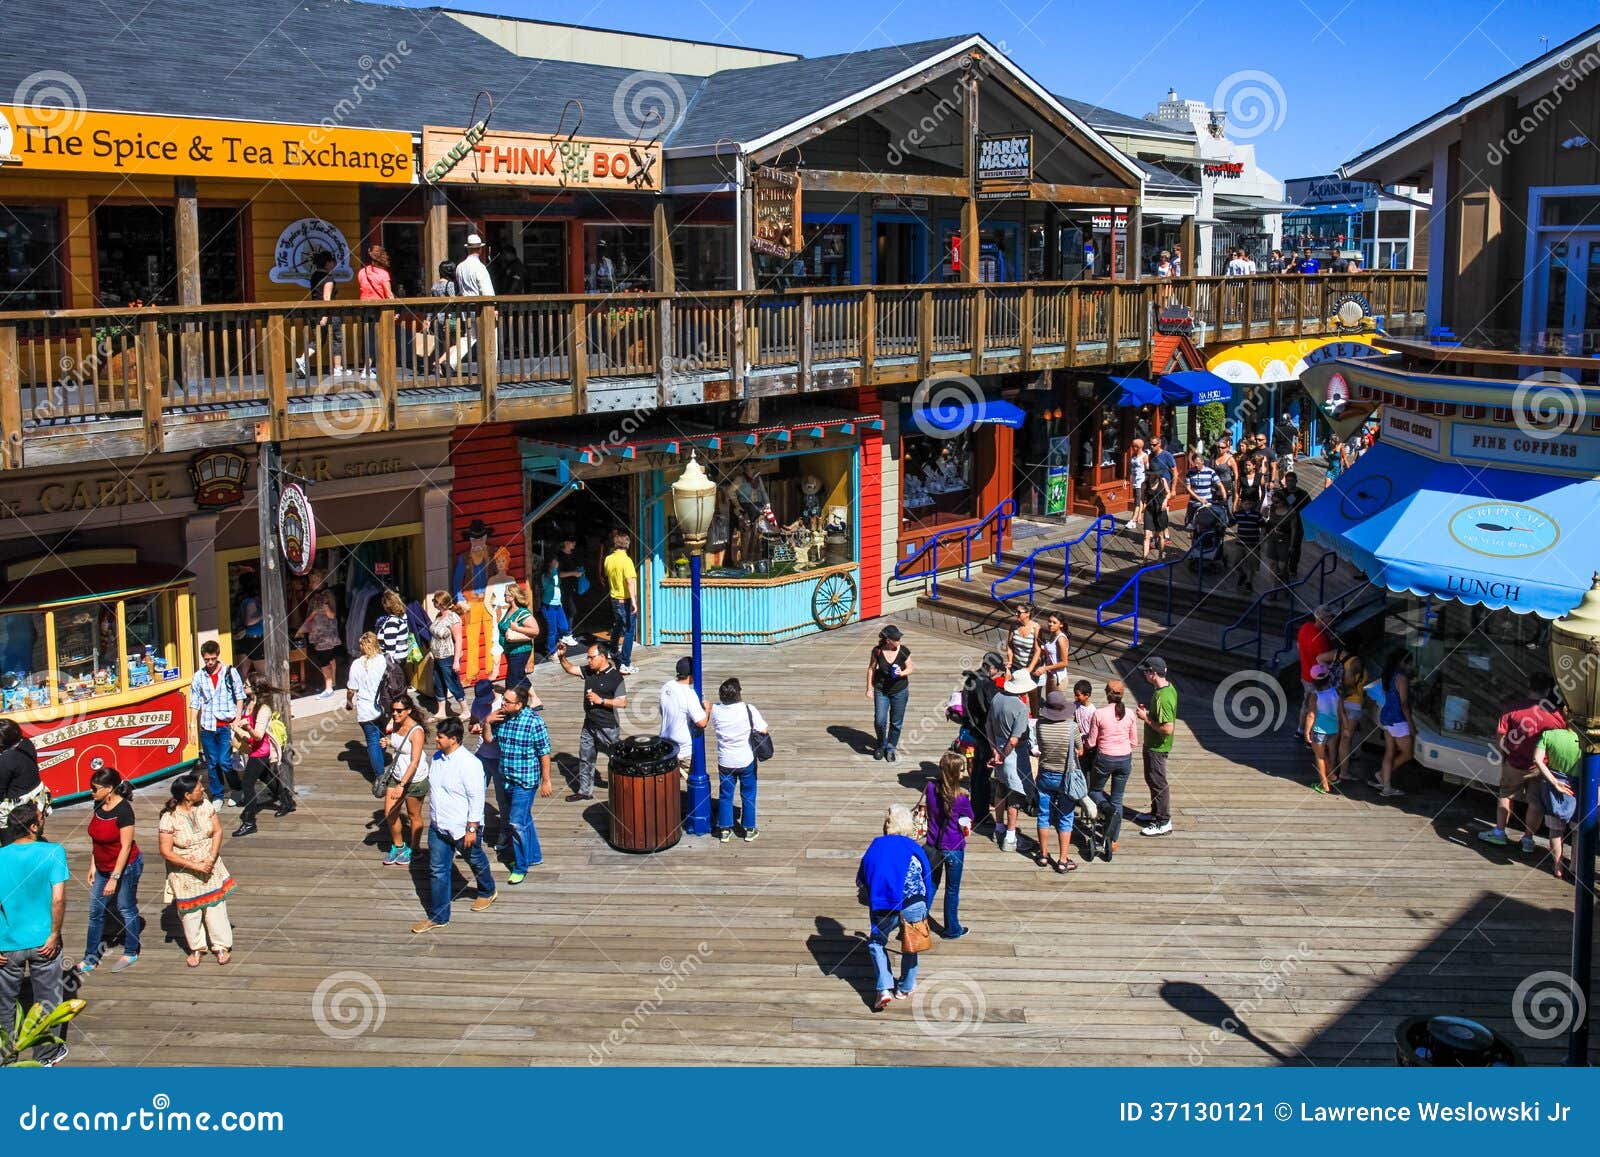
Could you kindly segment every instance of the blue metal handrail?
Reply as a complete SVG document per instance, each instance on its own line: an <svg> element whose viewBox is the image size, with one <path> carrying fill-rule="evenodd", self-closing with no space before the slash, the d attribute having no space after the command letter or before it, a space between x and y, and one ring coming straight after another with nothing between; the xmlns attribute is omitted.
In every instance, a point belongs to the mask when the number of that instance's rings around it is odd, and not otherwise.
<svg viewBox="0 0 1600 1157"><path fill-rule="evenodd" d="M1032 600L1036 587L1036 562L1040 556L1058 550L1064 550L1062 598L1067 596L1070 580L1071 548L1080 544L1091 535L1095 535L1095 577L1098 581L1102 572L1102 541L1105 534L1117 532L1118 526L1116 519L1108 515L1100 515L1082 533L1073 539L1036 548L1006 574L991 583L990 594L995 601L1003 604L1010 599L1022 596ZM1027 591L1018 591L1002 595L997 592L999 587L1015 578L1025 566L1028 573Z"/></svg>
<svg viewBox="0 0 1600 1157"><path fill-rule="evenodd" d="M998 523L996 556L1000 553L998 543L1004 539L1006 522L1015 518L1016 504L1013 499L1005 499L996 506L975 526L953 528L935 533L910 556L896 563L892 577L896 580L927 577L931 579L929 598L938 599L938 544L948 536L962 535L963 581L970 580L971 548L974 539L981 537L991 523ZM927 570L913 571L908 568L926 554L932 554Z"/></svg>
<svg viewBox="0 0 1600 1157"><path fill-rule="evenodd" d="M1113 595L1096 607L1096 622L1101 627L1108 627L1132 618L1133 624L1133 636L1129 649L1139 646L1139 623L1142 579L1147 574L1164 568L1167 572L1167 595L1164 625L1171 627L1173 610L1173 587L1172 568L1199 556L1203 562L1196 569L1196 598L1202 593L1204 576L1203 551L1212 545L1216 532L1206 532L1196 537L1187 551L1177 558L1150 564L1135 571ZM1108 619L1104 616L1106 609L1115 604L1131 587L1133 591L1132 610Z"/></svg>
<svg viewBox="0 0 1600 1157"><path fill-rule="evenodd" d="M1334 552L1328 551L1318 560L1313 569L1295 581L1272 588L1260 594L1237 619L1222 631L1219 640L1219 648L1224 654L1243 647L1253 641L1249 637L1231 645L1228 638L1232 632L1242 628L1246 620L1253 617L1255 630L1254 635L1256 668L1261 669L1265 633L1263 620L1265 604L1275 596L1287 594L1316 578L1318 595L1315 605L1321 605L1324 599L1326 578L1337 568L1338 560Z"/></svg>

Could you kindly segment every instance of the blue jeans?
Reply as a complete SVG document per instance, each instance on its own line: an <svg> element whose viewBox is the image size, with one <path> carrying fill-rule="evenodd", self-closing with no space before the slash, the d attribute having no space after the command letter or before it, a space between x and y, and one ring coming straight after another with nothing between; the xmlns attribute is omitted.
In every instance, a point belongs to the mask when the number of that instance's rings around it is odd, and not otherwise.
<svg viewBox="0 0 1600 1157"><path fill-rule="evenodd" d="M531 647L526 650L505 652L507 667L504 687L508 690L514 688L525 689L529 686L526 674L527 665L533 654Z"/></svg>
<svg viewBox="0 0 1600 1157"><path fill-rule="evenodd" d="M462 701L465 697L464 690L455 663L455 656L443 658L434 658L433 665L435 695L442 703L447 697Z"/></svg>
<svg viewBox="0 0 1600 1157"><path fill-rule="evenodd" d="M931 861L933 894L930 898L930 904L937 895L942 876L948 875L944 903L944 933L947 937L960 934L963 930L959 922L958 910L960 887L963 874L965 849L939 850L929 847L928 852Z"/></svg>
<svg viewBox="0 0 1600 1157"><path fill-rule="evenodd" d="M571 630L563 605L557 604L546 604L542 609L545 622L545 649L547 657L553 657L560 638Z"/></svg>
<svg viewBox="0 0 1600 1157"><path fill-rule="evenodd" d="M1096 753L1090 780L1091 790L1104 792L1109 782L1109 814L1102 815L1107 841L1115 842L1119 839L1123 810L1123 799L1132 769L1132 753L1119 756L1108 756L1102 753Z"/></svg>
<svg viewBox="0 0 1600 1157"><path fill-rule="evenodd" d="M890 938L898 929L902 918L914 922L925 918L928 910L927 903L919 899L907 905L901 912L889 910L875 910L871 911L872 927L869 949L876 976L876 987L879 992L893 990L909 994L915 987L918 958L917 953L902 953L902 972L897 986L889 966L886 946Z"/></svg>
<svg viewBox="0 0 1600 1157"><path fill-rule="evenodd" d="M1074 824L1074 802L1063 793L1063 776L1058 773L1046 773L1037 778L1038 797L1037 827L1042 832L1048 830L1053 825L1060 833L1071 834Z"/></svg>
<svg viewBox="0 0 1600 1157"><path fill-rule="evenodd" d="M874 718L876 738L879 750L886 754L896 751L899 743L909 692L909 686L900 691L890 694L874 688Z"/></svg>
<svg viewBox="0 0 1600 1157"><path fill-rule="evenodd" d="M200 727L199 732L201 758L208 778L208 792L213 800L221 801L229 788L236 792L240 789L240 781L232 766L231 735L226 726L227 721L220 721L226 725L217 731Z"/></svg>
<svg viewBox="0 0 1600 1157"><path fill-rule="evenodd" d="M719 788L717 802L717 827L722 830L730 830L733 826L733 796L737 785L741 798L741 825L746 833L757 830L756 818L757 764L753 762L745 768L719 767Z"/></svg>
<svg viewBox="0 0 1600 1157"><path fill-rule="evenodd" d="M448 924L450 917L452 893L451 880L454 857L459 853L465 858L474 875L479 897L492 896L496 890L488 859L483 847L481 831L470 849L462 849L458 840L431 824L428 852L430 875L430 898L428 918L436 924Z"/></svg>
<svg viewBox="0 0 1600 1157"><path fill-rule="evenodd" d="M524 787L506 782L502 776L497 781L497 796L505 800L505 808L501 814L503 829L509 828L514 863L513 872L522 873L542 862L542 854L531 810L537 791L536 787Z"/></svg>
<svg viewBox="0 0 1600 1157"><path fill-rule="evenodd" d="M360 726L364 736L368 758L374 777L382 774L385 764L385 759L382 741L383 737L383 726L381 720L360 722Z"/></svg>
<svg viewBox="0 0 1600 1157"><path fill-rule="evenodd" d="M619 663L623 666L630 666L636 626L636 617L632 607L626 600L612 600L612 610L613 614L611 632L612 645L617 650Z"/></svg>
<svg viewBox="0 0 1600 1157"><path fill-rule="evenodd" d="M113 897L107 898L102 890L110 877L96 869L89 897L87 943L84 958L88 963L96 963L100 957L106 909L114 899L125 929L124 954L131 956L139 954L141 926L137 903L137 889L143 866L143 858L141 853L129 859Z"/></svg>

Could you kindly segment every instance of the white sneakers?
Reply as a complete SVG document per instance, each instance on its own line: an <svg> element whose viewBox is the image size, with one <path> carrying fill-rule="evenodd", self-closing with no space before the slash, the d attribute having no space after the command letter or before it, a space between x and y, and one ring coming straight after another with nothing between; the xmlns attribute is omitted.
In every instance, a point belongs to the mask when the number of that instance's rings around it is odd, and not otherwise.
<svg viewBox="0 0 1600 1157"><path fill-rule="evenodd" d="M1001 849L1004 851L1015 851L1017 847L1017 835L1015 830L1007 829L1002 840Z"/></svg>
<svg viewBox="0 0 1600 1157"><path fill-rule="evenodd" d="M1171 821L1161 823L1153 822L1140 830L1142 835L1151 837L1169 834L1173 829Z"/></svg>

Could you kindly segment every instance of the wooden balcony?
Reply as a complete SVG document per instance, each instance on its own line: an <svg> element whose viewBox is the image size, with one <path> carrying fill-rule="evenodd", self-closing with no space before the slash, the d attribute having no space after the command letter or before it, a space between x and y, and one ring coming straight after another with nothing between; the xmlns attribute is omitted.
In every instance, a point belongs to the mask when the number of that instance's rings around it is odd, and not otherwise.
<svg viewBox="0 0 1600 1157"><path fill-rule="evenodd" d="M934 373L988 374L1129 365L1149 357L1156 313L1163 304L1190 308L1201 343L1338 333L1331 304L1345 293L1362 293L1392 332L1421 326L1426 274L1382 271L1352 275L883 287L855 286L784 292L420 299L365 303L218 306L0 314L0 468L11 469L277 439L360 436L372 432L636 411L921 380ZM333 374L337 330L346 374Z"/></svg>

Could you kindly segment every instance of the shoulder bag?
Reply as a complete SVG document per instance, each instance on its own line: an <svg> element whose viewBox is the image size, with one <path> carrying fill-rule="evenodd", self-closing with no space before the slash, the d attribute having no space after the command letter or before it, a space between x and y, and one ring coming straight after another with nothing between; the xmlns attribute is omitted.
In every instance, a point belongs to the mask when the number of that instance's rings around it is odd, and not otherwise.
<svg viewBox="0 0 1600 1157"><path fill-rule="evenodd" d="M770 733L757 732L754 727L752 710L747 703L747 716L750 726L750 745L755 758L758 763L767 761L773 757L774 751L773 741Z"/></svg>
<svg viewBox="0 0 1600 1157"><path fill-rule="evenodd" d="M929 923L926 917L917 921L906 921L902 916L901 923L901 945L903 953L914 954L929 950L932 946L932 941Z"/></svg>

